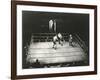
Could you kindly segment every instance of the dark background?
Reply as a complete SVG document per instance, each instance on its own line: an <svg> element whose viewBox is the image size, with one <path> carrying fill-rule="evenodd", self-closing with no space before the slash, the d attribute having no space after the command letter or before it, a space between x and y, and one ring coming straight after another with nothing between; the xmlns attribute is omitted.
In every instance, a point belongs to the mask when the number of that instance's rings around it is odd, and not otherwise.
<svg viewBox="0 0 100 80"><path fill-rule="evenodd" d="M49 20L52 19L56 19L57 31L58 32L73 33L77 33L82 39L83 40L85 41L87 46L88 46L89 36L89 14L84 14L68 13L61 13L47 12L43 12L27 11L22 11L22 19L23 35L23 40L25 44L28 40L29 43L32 33L47 33L51 32L49 30Z"/></svg>
<svg viewBox="0 0 100 80"><path fill-rule="evenodd" d="M27 43L29 44L31 39L32 33L50 33L49 28L49 20L52 19L54 20L55 18L57 27L57 32L65 33L69 33L74 34L74 33L78 34L85 43L89 49L89 14L85 14L73 13L64 13L48 12L44 12L28 11L22 11L22 29L23 43L22 41L23 45L23 64L24 66L25 54L24 47Z"/></svg>
<svg viewBox="0 0 100 80"><path fill-rule="evenodd" d="M89 36L89 14L84 14L68 13L61 13L47 12L43 12L27 11L22 11L22 21L23 33L23 37L24 43L28 41L26 40L30 41L31 40L27 40L31 38L32 33L50 33L49 28L49 20L52 19L56 19L57 31L58 32L73 33L77 33L86 43L88 46Z"/></svg>

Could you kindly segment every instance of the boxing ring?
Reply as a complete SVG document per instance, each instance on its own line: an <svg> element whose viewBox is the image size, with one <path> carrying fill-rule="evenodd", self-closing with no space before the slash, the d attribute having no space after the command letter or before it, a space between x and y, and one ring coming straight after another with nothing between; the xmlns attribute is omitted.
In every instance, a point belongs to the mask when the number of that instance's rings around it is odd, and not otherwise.
<svg viewBox="0 0 100 80"><path fill-rule="evenodd" d="M75 41L74 43L73 41L74 46L69 46L69 42L67 41L64 42L63 46L59 45L59 43L57 43L57 47L56 51L53 47L53 42L49 40L49 41L47 40L43 40L45 41L35 42L31 42L28 48L28 51L26 61L32 63L32 64L37 62L36 61L37 59L39 63L42 64L54 64L69 63L78 62L85 61L86 59L86 54L82 48L79 44L79 43Z"/></svg>

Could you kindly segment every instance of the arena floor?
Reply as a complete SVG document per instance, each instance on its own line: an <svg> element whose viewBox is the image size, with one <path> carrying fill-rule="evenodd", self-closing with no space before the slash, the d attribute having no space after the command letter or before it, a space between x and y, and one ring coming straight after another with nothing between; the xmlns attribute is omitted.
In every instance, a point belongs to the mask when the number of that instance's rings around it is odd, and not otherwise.
<svg viewBox="0 0 100 80"><path fill-rule="evenodd" d="M51 42L35 42L34 44L34 42L30 44L28 51L27 60L32 63L36 62L37 58L38 60L38 61L45 64L58 63L62 63L71 62L80 61L84 60L85 56L83 51L79 45L77 44L79 43L74 43L74 45L73 46L69 46L69 43L68 42L64 42L63 46L62 46L59 44L57 44L57 49L54 49L53 47L53 43Z"/></svg>

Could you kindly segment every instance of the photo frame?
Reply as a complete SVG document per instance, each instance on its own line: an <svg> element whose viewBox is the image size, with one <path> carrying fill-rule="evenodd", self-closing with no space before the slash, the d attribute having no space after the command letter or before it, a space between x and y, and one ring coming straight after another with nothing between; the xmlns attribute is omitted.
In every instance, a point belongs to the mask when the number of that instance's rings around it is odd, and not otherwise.
<svg viewBox="0 0 100 80"><path fill-rule="evenodd" d="M11 80L20 79L38 78L53 77L69 76L84 75L88 75L97 74L97 6L95 5L87 5L73 4L53 3L42 2L22 1L11 1Z"/></svg>

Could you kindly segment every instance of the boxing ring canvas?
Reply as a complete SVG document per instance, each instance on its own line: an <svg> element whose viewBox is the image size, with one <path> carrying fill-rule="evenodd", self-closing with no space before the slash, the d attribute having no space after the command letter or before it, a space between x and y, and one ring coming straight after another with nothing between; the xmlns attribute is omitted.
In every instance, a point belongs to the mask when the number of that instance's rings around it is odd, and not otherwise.
<svg viewBox="0 0 100 80"><path fill-rule="evenodd" d="M34 2L16 1L12 1L12 50L11 71L11 78L14 79L21 79L34 78L53 77L64 76L83 75L96 74L97 72L97 7L94 5L82 5L70 4L50 3Z"/></svg>

